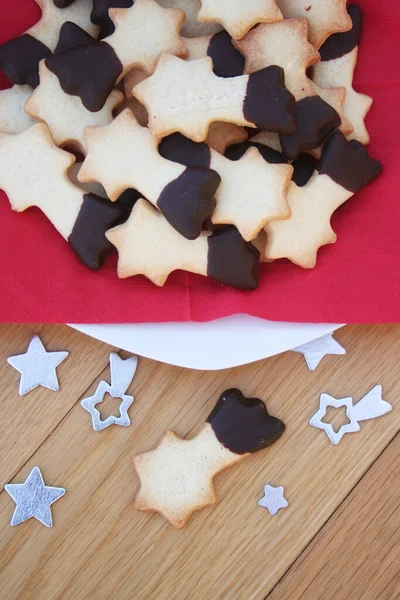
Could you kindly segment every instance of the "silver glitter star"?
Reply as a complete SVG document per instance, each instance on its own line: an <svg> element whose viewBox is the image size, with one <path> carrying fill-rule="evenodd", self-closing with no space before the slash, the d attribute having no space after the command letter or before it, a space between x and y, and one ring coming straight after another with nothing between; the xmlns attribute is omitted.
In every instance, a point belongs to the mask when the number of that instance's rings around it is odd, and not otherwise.
<svg viewBox="0 0 400 600"><path fill-rule="evenodd" d="M110 353L111 385L104 381L100 382L94 395L81 401L81 406L91 414L93 429L99 431L113 424L126 427L130 425L130 419L127 411L133 402L135 397L124 394L131 382L137 368L138 360L136 356L130 358L126 360L121 359L116 353ZM122 400L119 410L120 414L117 418L114 414L103 420L96 405L102 402L106 393L108 393L114 398L119 398Z"/></svg>
<svg viewBox="0 0 400 600"><path fill-rule="evenodd" d="M274 487L270 485L266 485L264 488L264 497L259 500L257 505L264 507L268 509L271 515L275 515L281 508L285 508L288 506L288 502L284 497L284 486Z"/></svg>
<svg viewBox="0 0 400 600"><path fill-rule="evenodd" d="M338 444L344 435L347 433L359 431L360 427L357 421L352 414L353 402L351 397L336 399L328 394L323 393L320 397L320 407L310 420L309 424L317 428L324 430L333 444ZM335 431L330 423L326 423L322 421L326 414L328 406L335 408L346 407L346 415L350 422L341 426L337 432Z"/></svg>
<svg viewBox="0 0 400 600"><path fill-rule="evenodd" d="M342 355L346 354L346 350L333 337L333 333L329 333L325 335L293 349L294 352L303 354L309 370L314 371L326 355Z"/></svg>
<svg viewBox="0 0 400 600"><path fill-rule="evenodd" d="M44 347L38 335L35 335L29 345L27 352L24 354L8 357L7 362L21 374L19 389L19 395L24 395L39 385L55 391L59 391L59 385L56 372L56 367L70 354L66 351L54 352L47 352Z"/></svg>
<svg viewBox="0 0 400 600"><path fill-rule="evenodd" d="M64 488L51 487L45 485L40 469L36 466L32 470L26 480L23 484L9 484L5 485L5 490L17 504L10 523L13 527L31 518L35 518L48 527L52 527L52 517L50 505L66 493Z"/></svg>
<svg viewBox="0 0 400 600"><path fill-rule="evenodd" d="M309 424L317 428L324 430L333 444L338 444L342 438L347 433L360 431L359 422L376 418L384 415L392 410L392 405L382 399L382 385L376 385L358 402L354 406L352 397L336 399L327 394L322 394L320 398L320 407L310 420ZM346 407L346 415L350 422L341 426L339 430L335 432L331 424L322 421L326 414L328 405L334 408Z"/></svg>

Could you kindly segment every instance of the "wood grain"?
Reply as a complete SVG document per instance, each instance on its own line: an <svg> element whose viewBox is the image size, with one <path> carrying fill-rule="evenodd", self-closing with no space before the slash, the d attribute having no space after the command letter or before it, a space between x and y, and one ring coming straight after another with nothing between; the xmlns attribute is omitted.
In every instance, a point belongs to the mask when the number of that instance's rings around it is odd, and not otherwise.
<svg viewBox="0 0 400 600"><path fill-rule="evenodd" d="M292 567L289 572L268 597L268 600L293 600L309 598L344 600L358 598L387 600L399 598L400 590L399 558L400 538L400 466L398 458L400 454L400 434L398 434L329 521L326 527L322 530Z"/></svg>
<svg viewBox="0 0 400 600"><path fill-rule="evenodd" d="M22 460L10 441L2 445L2 478L7 481L10 472L14 482L23 481L33 466L40 465L47 484L67 487L67 494L53 506L54 527L50 531L33 519L13 529L9 524L14 504L6 493L0 493L0 587L3 599L106 599L131 600L264 599L289 569L318 533L323 537L331 519L348 495L358 494L358 483L374 462L377 469L387 452L382 453L400 429L400 419L396 404L400 389L400 326L355 326L342 329L335 335L348 351L348 355L326 357L314 373L308 371L301 355L289 353L239 368L216 372L191 371L141 359L130 391L136 398L130 410L132 425L128 428L111 427L99 433L91 430L90 417L79 404L80 399L93 392L100 378L108 377L107 359L110 348L60 326L59 335L72 336L65 346L47 328L49 349L66 349L86 347L61 373L63 385L69 388L68 409L57 404L57 409L42 411L40 421L29 424L30 447ZM134 454L154 448L168 427L189 438L202 425L222 390L237 385L246 395L262 397L271 412L287 423L286 435L273 447L252 456L218 476L215 485L221 501L216 506L198 512L183 531L176 531L159 516L135 511L131 505L139 484L131 462ZM383 384L384 398L395 406L392 414L362 424L359 433L346 435L338 446L332 446L324 433L309 426L307 421L317 408L321 391L337 397L352 395L356 401L377 383ZM257 504L265 484L284 485L289 506L273 517ZM19 403L13 369L3 372L8 385L13 382L6 402ZM45 389L29 402L25 419L52 394ZM10 354L23 351L31 333L30 329L23 335ZM90 369L96 373L88 390L86 383ZM388 479L396 465L384 463ZM4 361L9 347L4 341L0 349ZM0 328L0 339L7 339L7 325ZM71 387L83 376L79 389ZM365 502L365 490L357 502ZM53 393L54 402L60 397Z"/></svg>

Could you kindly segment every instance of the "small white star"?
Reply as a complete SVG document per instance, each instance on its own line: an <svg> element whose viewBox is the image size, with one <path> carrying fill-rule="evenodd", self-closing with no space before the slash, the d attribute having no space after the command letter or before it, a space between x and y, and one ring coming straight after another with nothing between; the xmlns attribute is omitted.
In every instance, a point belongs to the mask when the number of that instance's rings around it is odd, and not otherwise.
<svg viewBox="0 0 400 600"><path fill-rule="evenodd" d="M270 485L266 485L264 488L264 497L258 501L258 505L264 507L268 509L271 515L275 515L281 508L285 508L288 506L288 502L284 497L284 486L274 487Z"/></svg>
<svg viewBox="0 0 400 600"><path fill-rule="evenodd" d="M346 350L333 337L333 333L329 333L310 342L293 349L294 352L303 354L309 370L314 371L326 355L342 355L346 354Z"/></svg>
<svg viewBox="0 0 400 600"><path fill-rule="evenodd" d="M39 385L55 391L59 391L59 385L56 372L56 367L67 357L69 353L65 351L55 352L47 352L44 347L38 335L35 335L29 345L27 352L24 354L8 357L7 362L21 374L19 390L20 396L24 395Z"/></svg>
<svg viewBox="0 0 400 600"><path fill-rule="evenodd" d="M310 420L309 424L317 428L324 430L333 444L338 444L344 435L347 433L359 431L360 427L352 412L353 406L353 401L351 397L336 399L328 394L321 394L320 401L320 407ZM336 433L331 424L322 421L326 414L328 406L335 408L346 407L346 415L350 422L341 426L339 430Z"/></svg>
<svg viewBox="0 0 400 600"><path fill-rule="evenodd" d="M64 488L51 487L44 484L43 478L39 467L34 467L23 484L9 484L5 485L5 490L16 503L16 507L10 523L13 527L31 518L35 518L48 527L52 527L52 517L50 505L67 492Z"/></svg>

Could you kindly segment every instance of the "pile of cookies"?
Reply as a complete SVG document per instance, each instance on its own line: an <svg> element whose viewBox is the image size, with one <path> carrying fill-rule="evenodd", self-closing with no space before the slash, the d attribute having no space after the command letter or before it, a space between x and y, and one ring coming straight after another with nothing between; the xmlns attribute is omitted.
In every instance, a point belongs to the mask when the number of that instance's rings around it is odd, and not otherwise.
<svg viewBox="0 0 400 600"><path fill-rule="evenodd" d="M373 99L354 91L352 83L361 31L361 9L356 5L347 6L345 0L149 0L36 0L42 9L42 19L22 35L0 46L0 67L15 86L0 92L0 188L7 193L12 209L20 212L33 205L40 208L87 267L99 270L108 252L119 250L118 273L121 278L142 274L162 286L171 272L180 269L212 277L221 283L252 290L258 285L259 263L285 258L304 268L314 268L319 247L337 241L329 221L334 211L381 172L381 164L368 156L365 146L370 140L364 121Z"/></svg>

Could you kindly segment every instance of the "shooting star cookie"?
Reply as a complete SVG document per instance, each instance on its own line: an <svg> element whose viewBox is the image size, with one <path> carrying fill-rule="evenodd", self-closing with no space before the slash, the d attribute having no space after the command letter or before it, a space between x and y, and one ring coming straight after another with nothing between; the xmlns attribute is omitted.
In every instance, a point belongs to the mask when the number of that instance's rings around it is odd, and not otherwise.
<svg viewBox="0 0 400 600"><path fill-rule="evenodd" d="M265 228L267 235L267 242L265 256L269 259L287 258L303 268L313 268L316 263L317 251L321 246L336 242L336 236L330 224L331 215L343 203L378 176L382 170L382 165L376 160L369 157L363 145L354 140L348 142L340 131L335 131L324 144L319 169L302 188L293 183L290 184L287 200L292 213L290 218L284 221L271 222Z"/></svg>
<svg viewBox="0 0 400 600"><path fill-rule="evenodd" d="M310 26L309 40L317 50L329 36L337 32L348 31L351 27L351 21L346 11L346 0L314 0L310 2L307 0L277 0L278 5L282 12L285 19L292 18L306 17L309 20Z"/></svg>
<svg viewBox="0 0 400 600"><path fill-rule="evenodd" d="M241 39L256 24L263 22L273 22L282 19L282 14L275 0L247 0L247 3L242 0L201 0L201 8L198 14L198 20L201 22L216 22L220 23L233 39Z"/></svg>
<svg viewBox="0 0 400 600"><path fill-rule="evenodd" d="M140 68L149 75L153 72L159 57L162 52L183 56L187 55L186 46L179 34L185 15L183 11L163 8L154 0L136 0L131 8L113 8L108 12L115 26L115 32L100 42L75 48L63 53L48 57L45 65L59 78L62 89L69 94L79 96L87 109L94 112L102 108L115 85L119 81L133 68Z"/></svg>
<svg viewBox="0 0 400 600"><path fill-rule="evenodd" d="M75 156L55 146L47 126L39 122L22 133L15 135L0 133L0 188L4 190L8 197L13 210L21 212L32 206L38 207L46 216L68 243L83 263L93 270L99 269L103 263L106 255L113 249L105 236L105 231L121 221L126 212L121 206L113 204L93 194L87 194L68 179L67 170L75 161Z"/></svg>
<svg viewBox="0 0 400 600"><path fill-rule="evenodd" d="M347 8L352 21L352 28L348 32L335 34L329 37L320 49L321 61L312 68L312 79L317 85L325 88L339 86L345 87L346 93L343 108L344 113L353 126L353 131L346 134L348 139L356 139L365 145L369 143L370 138L364 122L373 102L372 98L364 94L357 93L352 86L354 72L357 61L359 39L361 34L362 14L360 7L356 5L352 5Z"/></svg>
<svg viewBox="0 0 400 600"><path fill-rule="evenodd" d="M306 71L319 61L319 54L308 41L308 19L286 19L271 24L262 24L248 33L242 40L233 42L235 46L246 58L245 73L251 73L272 65L278 65L284 70L286 87L294 96L296 100L294 111L297 127L293 134L280 136L283 154L290 160L294 160L301 152L320 146L324 140L336 127L341 126L346 136L353 129L348 121L343 118L343 105L345 98L344 88L320 89L307 77Z"/></svg>
<svg viewBox="0 0 400 600"><path fill-rule="evenodd" d="M258 272L259 252L249 243L245 242L234 227L227 227L216 230L211 236L209 232L203 232L194 240L187 240L172 228L162 214L143 199L139 199L134 206L127 222L108 231L107 238L117 249L119 254L118 273L120 279L140 274L144 275L158 286L162 286L171 272L179 269L210 277L222 283L245 289L255 289L258 284Z"/></svg>
<svg viewBox="0 0 400 600"><path fill-rule="evenodd" d="M140 102L145 105L149 114L149 128L155 137L161 138L178 131L194 141L200 142L206 139L209 126L213 121L227 121L238 125L275 131L282 133L294 133L295 124L292 114L294 106L294 96L285 88L283 70L279 67L273 66L249 75L227 78L217 77L213 72L213 63L210 57L188 62L166 53L161 56L154 74L134 88L133 93Z"/></svg>
<svg viewBox="0 0 400 600"><path fill-rule="evenodd" d="M166 158L188 166L200 166L213 169L221 176L221 183L215 194L216 205L210 221L215 225L231 224L235 226L246 241L250 241L256 238L261 229L272 220L281 220L290 216L290 211L286 200L289 184L293 170L293 166L286 164L269 164L262 156L256 147L249 147L243 155L236 161L232 161L220 154L203 143L196 143L178 134L174 134L163 139L159 147L160 154Z"/></svg>
<svg viewBox="0 0 400 600"><path fill-rule="evenodd" d="M105 127L87 128L85 134L88 149L88 153L79 174L79 180L84 183L95 181L100 182L105 189L109 198L114 202L127 188L134 188L159 209L172 226L182 235L189 239L194 239L199 236L204 221L211 216L214 206L213 198L220 182L220 176L213 170L197 167L186 168L160 156L157 149L157 142L148 129L140 126L131 112L126 108L114 121Z"/></svg>
<svg viewBox="0 0 400 600"><path fill-rule="evenodd" d="M39 83L38 67L40 60L49 56L55 49L58 42L60 28L64 22L69 21L75 23L90 34L96 36L98 31L97 27L90 21L91 0L78 0L72 5L62 9L57 7L52 0L35 0L42 10L42 17L36 24L20 36L7 42L0 47L0 68L13 83L30 86L34 89Z"/></svg>
<svg viewBox="0 0 400 600"><path fill-rule="evenodd" d="M134 462L141 486L134 505L139 510L159 512L173 525L178 528L184 527L194 512L217 502L217 498L213 485L213 478L223 470L276 442L284 432L285 426L283 422L269 414L265 405L261 400L254 398L247 398L237 389L229 389L223 393L203 426L194 438L187 440L181 438L171 430L166 433L157 448L152 451L136 456Z"/></svg>
<svg viewBox="0 0 400 600"><path fill-rule="evenodd" d="M62 90L58 78L46 66L45 61L41 61L39 67L40 83L26 104L25 109L28 115L45 123L48 127L57 146L69 145L74 147L85 155L87 150L84 133L86 127L105 126L113 120L113 112L118 105L122 103L124 97L122 93L116 90L111 93L102 109L94 113L86 109L78 97L69 95Z"/></svg>

